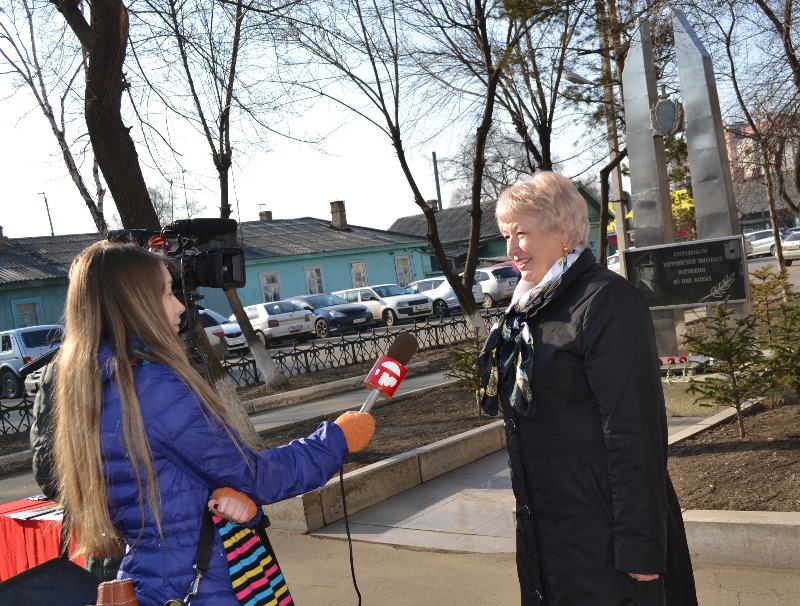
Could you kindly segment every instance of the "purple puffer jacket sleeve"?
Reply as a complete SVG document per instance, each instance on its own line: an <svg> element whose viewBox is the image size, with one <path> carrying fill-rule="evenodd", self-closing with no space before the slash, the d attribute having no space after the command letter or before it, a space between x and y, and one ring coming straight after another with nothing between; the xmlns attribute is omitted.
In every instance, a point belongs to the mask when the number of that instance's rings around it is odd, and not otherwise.
<svg viewBox="0 0 800 606"><path fill-rule="evenodd" d="M293 497L323 485L340 469L348 452L343 433L338 426L325 421L310 437L294 440L286 445L262 451L257 454L247 451L243 455L225 429L201 408L194 393L182 384L172 386L173 399L167 403L157 397L159 380L145 386L141 381L140 402L148 402L147 411L143 411L151 448L162 452L166 458L202 484L213 488L225 486L241 491L260 504L267 504ZM149 389L155 391L150 398Z"/></svg>

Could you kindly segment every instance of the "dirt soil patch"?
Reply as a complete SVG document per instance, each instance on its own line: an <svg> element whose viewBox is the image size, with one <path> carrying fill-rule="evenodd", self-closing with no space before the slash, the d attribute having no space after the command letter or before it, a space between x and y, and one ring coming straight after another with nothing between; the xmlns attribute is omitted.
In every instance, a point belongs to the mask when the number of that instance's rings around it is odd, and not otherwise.
<svg viewBox="0 0 800 606"><path fill-rule="evenodd" d="M800 511L800 404L795 403L750 411L745 418L746 438L740 438L734 421L702 433L670 448L669 470L683 509L702 509L780 511ZM498 420L480 413L473 395L465 389L452 386L398 401L373 409L377 427L375 436L367 448L351 457L344 469L349 471ZM322 384L349 376L365 375L372 364L364 363L343 369L333 369L291 378L287 386L276 390L260 386L241 392L244 400L273 393ZM664 385L669 415L677 416L706 417L721 409L696 406L693 396L686 395L685 385L678 380ZM318 423L311 422L265 433L267 445L275 446L312 433ZM450 356L447 349L419 351L413 362L428 361L428 371L445 369ZM28 447L27 433L0 437L0 454L22 450Z"/></svg>
<svg viewBox="0 0 800 606"><path fill-rule="evenodd" d="M737 424L732 421L674 445L670 449L669 471L683 508L691 509L800 512L800 405L794 403L752 411L744 417L746 436L740 439Z"/></svg>
<svg viewBox="0 0 800 606"><path fill-rule="evenodd" d="M746 438L739 438L735 420L670 447L669 470L683 509L751 510L756 511L800 511L800 405L794 404L751 410L745 418ZM349 471L498 420L479 413L474 396L465 389L449 387L420 396L401 400L373 410L377 427L375 436L367 448L351 457L344 469ZM695 396L686 393L686 383L677 379L663 385L670 416L708 417L723 409L695 404ZM315 422L265 434L268 444L277 445L312 432L317 427ZM445 369L448 357L446 349L418 352L415 361L428 360L431 369ZM341 371L322 371L332 373L326 380L319 372L291 379L291 389L341 378ZM358 372L348 367L348 376L358 376ZM366 363L362 370L365 374L371 365Z"/></svg>

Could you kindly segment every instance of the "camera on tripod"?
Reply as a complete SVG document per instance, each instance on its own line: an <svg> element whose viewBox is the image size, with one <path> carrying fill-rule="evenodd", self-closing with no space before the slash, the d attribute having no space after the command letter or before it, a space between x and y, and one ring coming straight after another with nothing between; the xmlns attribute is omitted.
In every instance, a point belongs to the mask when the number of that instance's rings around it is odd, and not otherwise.
<svg viewBox="0 0 800 606"><path fill-rule="evenodd" d="M129 229L109 231L108 240L118 242L130 242L164 255L175 262L168 265L173 279L173 287L176 292L195 293L198 287L219 288L223 289L240 288L245 285L245 274L244 251L237 247L212 247L208 244L219 237L236 232L237 222L231 219L196 218L175 221L158 231L139 229Z"/></svg>

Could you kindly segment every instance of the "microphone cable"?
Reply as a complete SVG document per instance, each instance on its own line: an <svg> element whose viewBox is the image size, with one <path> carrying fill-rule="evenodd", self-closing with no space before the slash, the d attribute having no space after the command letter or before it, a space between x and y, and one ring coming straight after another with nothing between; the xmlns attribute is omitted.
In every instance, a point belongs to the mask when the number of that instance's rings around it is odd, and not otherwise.
<svg viewBox="0 0 800 606"><path fill-rule="evenodd" d="M345 490L343 475L343 465L339 472L340 489L341 493L344 520L348 544L351 575L353 582L354 588L358 597L358 606L361 606L362 602L362 597L357 582L354 563L353 547L349 524L346 501Z"/></svg>

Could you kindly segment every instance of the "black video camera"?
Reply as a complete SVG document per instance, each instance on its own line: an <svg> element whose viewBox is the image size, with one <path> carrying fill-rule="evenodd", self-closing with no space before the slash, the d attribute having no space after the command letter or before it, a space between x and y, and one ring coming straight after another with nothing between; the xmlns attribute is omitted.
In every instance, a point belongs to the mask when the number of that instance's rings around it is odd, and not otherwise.
<svg viewBox="0 0 800 606"><path fill-rule="evenodd" d="M173 279L174 290L185 293L194 293L198 287L220 288L224 289L244 287L245 283L245 274L244 251L236 247L210 247L209 243L219 237L236 232L237 222L232 219L197 218L175 221L158 231L139 229L132 229L109 231L108 241L134 243L166 256L173 261L169 266Z"/></svg>

